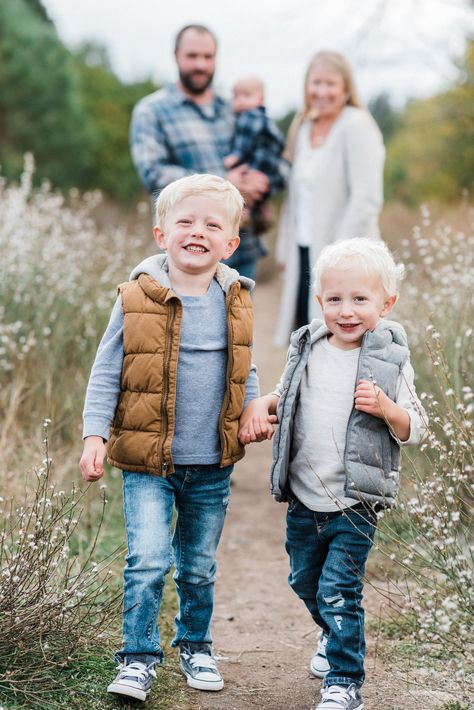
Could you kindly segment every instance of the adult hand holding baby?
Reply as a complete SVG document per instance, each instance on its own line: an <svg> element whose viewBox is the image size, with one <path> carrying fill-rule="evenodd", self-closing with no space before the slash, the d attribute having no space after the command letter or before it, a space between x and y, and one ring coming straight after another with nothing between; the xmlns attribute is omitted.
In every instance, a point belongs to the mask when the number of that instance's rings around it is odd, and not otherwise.
<svg viewBox="0 0 474 710"><path fill-rule="evenodd" d="M243 195L248 206L252 206L256 202L260 201L267 193L269 189L269 181L267 176L258 170L250 169L246 163L230 170L225 176Z"/></svg>

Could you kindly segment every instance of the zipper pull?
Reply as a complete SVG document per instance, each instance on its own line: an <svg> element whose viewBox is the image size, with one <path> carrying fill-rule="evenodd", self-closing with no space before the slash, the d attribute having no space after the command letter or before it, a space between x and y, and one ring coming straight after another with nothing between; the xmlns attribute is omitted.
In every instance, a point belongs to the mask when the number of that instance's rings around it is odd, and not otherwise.
<svg viewBox="0 0 474 710"><path fill-rule="evenodd" d="M166 476L168 468L168 464L166 460L164 460L162 466L162 472L164 476Z"/></svg>

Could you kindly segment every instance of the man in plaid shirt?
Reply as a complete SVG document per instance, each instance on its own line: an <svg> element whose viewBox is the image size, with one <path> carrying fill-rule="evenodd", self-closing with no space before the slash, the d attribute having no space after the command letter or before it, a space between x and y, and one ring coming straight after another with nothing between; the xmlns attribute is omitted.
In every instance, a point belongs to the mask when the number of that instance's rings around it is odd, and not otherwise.
<svg viewBox="0 0 474 710"><path fill-rule="evenodd" d="M267 174L243 164L227 171L223 159L230 153L234 129L234 116L230 105L214 94L211 86L215 68L216 39L209 29L200 25L190 25L183 28L176 37L175 54L179 75L177 82L142 99L133 110L130 134L132 158L144 186L154 197L169 183L186 175L206 172L226 177L241 191L250 207L272 192L285 186L286 162L281 160L278 172L272 170ZM259 237L251 223L241 234L241 245L227 263L244 275L254 279L257 260L263 252Z"/></svg>

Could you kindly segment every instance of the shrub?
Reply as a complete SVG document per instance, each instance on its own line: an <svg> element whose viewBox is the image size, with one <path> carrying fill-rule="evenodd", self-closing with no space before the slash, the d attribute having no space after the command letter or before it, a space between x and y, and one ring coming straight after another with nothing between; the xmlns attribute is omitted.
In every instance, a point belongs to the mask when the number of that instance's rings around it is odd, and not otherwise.
<svg viewBox="0 0 474 710"><path fill-rule="evenodd" d="M71 554L81 513L85 493L74 488L68 493L58 489L52 481L52 472L48 449L47 425L45 421L45 460L33 471L36 481L32 496L22 502L0 499L2 525L0 535L0 685L2 694L32 703L40 702L42 697L61 692L66 687L70 688L71 678L70 673L59 682L55 670L66 667L78 650L88 646L106 643L109 626L115 618L120 597L110 589L106 561L95 563L93 557L104 516L106 497L102 490L102 512L86 558Z"/></svg>

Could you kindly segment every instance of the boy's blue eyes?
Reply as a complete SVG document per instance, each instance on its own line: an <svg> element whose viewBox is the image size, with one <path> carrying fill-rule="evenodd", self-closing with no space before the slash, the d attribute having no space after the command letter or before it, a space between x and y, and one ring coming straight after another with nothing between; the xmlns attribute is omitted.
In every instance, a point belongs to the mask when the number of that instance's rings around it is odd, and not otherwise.
<svg viewBox="0 0 474 710"><path fill-rule="evenodd" d="M359 303L364 302L367 300L366 297L361 296L359 297L354 297L354 299L353 300ZM340 297L334 296L335 297L330 297L327 299L329 302L333 302L336 303L340 301L341 300Z"/></svg>
<svg viewBox="0 0 474 710"><path fill-rule="evenodd" d="M181 224L188 225L192 224L192 220L186 219L182 218L184 219L179 219L177 220L177 224ZM220 228L220 225L216 223L211 222L207 224L208 227L215 228Z"/></svg>

